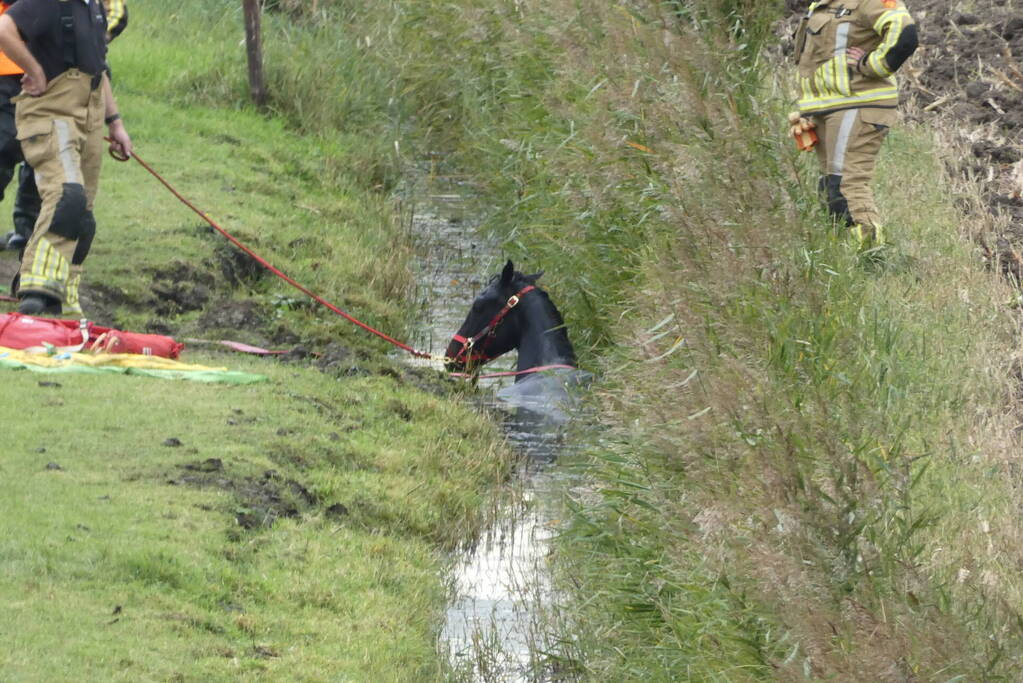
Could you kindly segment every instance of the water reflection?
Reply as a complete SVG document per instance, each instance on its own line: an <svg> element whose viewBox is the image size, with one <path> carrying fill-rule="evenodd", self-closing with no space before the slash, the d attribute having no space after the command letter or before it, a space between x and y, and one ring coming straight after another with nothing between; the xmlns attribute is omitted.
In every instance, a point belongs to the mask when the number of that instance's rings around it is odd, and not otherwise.
<svg viewBox="0 0 1023 683"><path fill-rule="evenodd" d="M556 532L558 508L556 501L562 486L547 466L565 452L565 423L551 419L549 414L522 408L505 410L504 428L509 442L519 455L514 481L519 493L501 506L494 522L477 544L458 563L453 573L455 599L449 608L441 639L447 648L457 675L464 680L503 681L536 681L545 679L543 661L537 654L549 650L548 644L537 641L537 621L551 602L553 596L546 565L550 540Z"/></svg>
<svg viewBox="0 0 1023 683"><path fill-rule="evenodd" d="M483 407L501 418L508 441L519 457L506 495L500 497L492 525L482 533L476 544L457 557L450 579L453 596L438 643L449 658L456 681L547 681L540 653L551 650L547 643L537 641L535 624L553 597L546 565L550 541L558 524L558 497L565 486L548 466L567 451L566 433L574 395L570 390L588 377L584 372L552 373L527 386L506 380L480 380L481 395L490 397ZM415 346L441 354L483 284L482 277L492 271L500 258L500 250L480 237L467 195L455 184L433 183L424 191L410 192L418 201L408 220L419 258L416 298L424 312ZM559 387L553 400L546 382Z"/></svg>

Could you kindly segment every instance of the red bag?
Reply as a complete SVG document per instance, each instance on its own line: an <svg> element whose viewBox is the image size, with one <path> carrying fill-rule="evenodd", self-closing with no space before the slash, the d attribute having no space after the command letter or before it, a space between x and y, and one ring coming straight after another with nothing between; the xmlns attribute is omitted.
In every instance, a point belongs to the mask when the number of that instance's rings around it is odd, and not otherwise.
<svg viewBox="0 0 1023 683"><path fill-rule="evenodd" d="M56 353L86 351L151 355L177 359L185 345L165 336L127 332L95 325L91 322L42 318L14 313L0 314L0 346L13 349L46 352L52 350Z"/></svg>

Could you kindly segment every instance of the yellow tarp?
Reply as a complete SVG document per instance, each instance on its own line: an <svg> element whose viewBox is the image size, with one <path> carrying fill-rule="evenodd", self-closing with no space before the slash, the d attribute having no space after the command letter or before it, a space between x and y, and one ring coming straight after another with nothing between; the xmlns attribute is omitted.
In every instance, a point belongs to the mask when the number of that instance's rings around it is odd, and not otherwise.
<svg viewBox="0 0 1023 683"><path fill-rule="evenodd" d="M232 371L222 368L191 364L165 358L135 354L77 353L59 353L50 355L0 347L0 367L31 370L36 372L55 373L79 372L84 373L114 373L142 375L172 379L185 379L197 381L242 384L266 381L266 377L261 375Z"/></svg>

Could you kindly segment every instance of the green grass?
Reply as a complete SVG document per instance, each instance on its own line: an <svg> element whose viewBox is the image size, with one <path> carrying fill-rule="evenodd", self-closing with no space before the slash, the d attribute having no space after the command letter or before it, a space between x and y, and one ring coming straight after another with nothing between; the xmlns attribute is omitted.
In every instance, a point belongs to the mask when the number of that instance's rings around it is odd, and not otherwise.
<svg viewBox="0 0 1023 683"><path fill-rule="evenodd" d="M438 577L446 563L439 549L451 548L480 523L487 490L503 476L500 453L479 444L494 441L493 428L452 402L412 390L405 379L390 376L346 378L281 363L194 354L191 360L269 374L270 383L240 387L128 377L5 372L5 395L18 397L17 414L5 431L0 476L0 510L4 531L0 547L0 600L9 614L0 631L8 645L0 661L5 680L237 680L264 676L301 680L425 680L441 675L433 642L446 593ZM222 461L222 470L197 471L210 457ZM250 515L252 529L238 524L241 515Z"/></svg>

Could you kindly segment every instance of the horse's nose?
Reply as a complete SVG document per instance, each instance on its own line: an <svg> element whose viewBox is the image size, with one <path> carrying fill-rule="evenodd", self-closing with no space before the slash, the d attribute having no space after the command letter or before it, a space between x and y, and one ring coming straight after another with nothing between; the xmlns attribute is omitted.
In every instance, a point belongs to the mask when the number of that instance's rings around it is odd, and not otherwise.
<svg viewBox="0 0 1023 683"><path fill-rule="evenodd" d="M464 371L466 366L466 361L465 354L462 353L464 348L462 343L456 339L452 339L447 348L445 354L445 360L444 365L446 370L450 372L460 371Z"/></svg>

